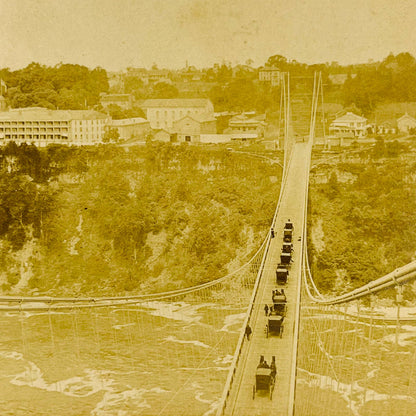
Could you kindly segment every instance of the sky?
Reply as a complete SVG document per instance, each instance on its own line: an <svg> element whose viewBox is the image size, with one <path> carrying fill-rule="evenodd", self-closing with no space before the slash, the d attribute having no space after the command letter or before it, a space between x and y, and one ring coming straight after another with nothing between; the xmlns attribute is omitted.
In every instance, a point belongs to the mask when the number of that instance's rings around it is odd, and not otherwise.
<svg viewBox="0 0 416 416"><path fill-rule="evenodd" d="M0 0L0 68L8 67L13 70L25 67L32 61L52 66L61 62L85 65L91 68L99 66L111 71L123 70L127 67L150 67L155 63L160 68L183 68L187 63L199 68L211 66L215 63L229 62L233 64L244 63L250 58L255 66L263 65L270 56L277 54L308 64L337 61L341 64L359 63L383 59L390 53L409 52L416 56L416 0Z"/></svg>

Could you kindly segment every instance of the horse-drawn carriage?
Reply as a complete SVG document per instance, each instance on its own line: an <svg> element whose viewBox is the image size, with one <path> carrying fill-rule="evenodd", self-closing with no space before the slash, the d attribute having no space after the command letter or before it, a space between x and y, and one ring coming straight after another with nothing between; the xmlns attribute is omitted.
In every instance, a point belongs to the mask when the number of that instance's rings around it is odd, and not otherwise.
<svg viewBox="0 0 416 416"><path fill-rule="evenodd" d="M284 233L283 238L284 242L291 242L292 240L292 230L290 229L284 229Z"/></svg>
<svg viewBox="0 0 416 416"><path fill-rule="evenodd" d="M285 223L285 227L283 228L287 229L291 229L293 232L294 228L294 227L293 223L289 220Z"/></svg>
<svg viewBox="0 0 416 416"><path fill-rule="evenodd" d="M285 225L283 235L283 240L288 243L292 242L293 233L294 229L293 223L290 222L290 220L287 221Z"/></svg>
<svg viewBox="0 0 416 416"><path fill-rule="evenodd" d="M293 245L292 243L288 243L284 242L282 248L282 252L285 253L292 253L293 249Z"/></svg>
<svg viewBox="0 0 416 416"><path fill-rule="evenodd" d="M272 304L271 314L283 316L283 317L286 316L287 304L287 299L285 294L284 293L283 289L281 290L276 289L272 291L272 298L273 306Z"/></svg>
<svg viewBox="0 0 416 416"><path fill-rule="evenodd" d="M276 283L279 284L286 284L287 282L288 277L289 273L288 269L282 265L279 265L276 270Z"/></svg>
<svg viewBox="0 0 416 416"><path fill-rule="evenodd" d="M280 258L280 263L285 266L289 266L292 260L292 258L291 253L281 253Z"/></svg>
<svg viewBox="0 0 416 416"><path fill-rule="evenodd" d="M263 356L260 357L260 363L257 368L255 378L255 382L253 386L253 399L254 399L257 391L264 391L268 392L269 397L270 401L272 398L276 377L276 367L274 357L272 358L272 362L270 366L265 362Z"/></svg>
<svg viewBox="0 0 416 416"><path fill-rule="evenodd" d="M281 338L282 338L283 330L283 323L284 317L278 314L272 309L268 317L268 318L265 330L267 338L269 335L277 335Z"/></svg>

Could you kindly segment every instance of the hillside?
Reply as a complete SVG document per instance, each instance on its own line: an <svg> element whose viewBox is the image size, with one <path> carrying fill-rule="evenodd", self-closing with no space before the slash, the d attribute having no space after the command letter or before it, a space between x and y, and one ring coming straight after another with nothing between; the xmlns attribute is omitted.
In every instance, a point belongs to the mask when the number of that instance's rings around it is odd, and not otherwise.
<svg viewBox="0 0 416 416"><path fill-rule="evenodd" d="M413 150L396 142L386 143L379 141L375 148L344 158L342 162L321 165L312 170L310 191L309 234L308 238L309 256L313 274L321 290L339 293L351 288L357 287L390 272L396 268L402 266L416 258L416 190L415 186L416 158Z"/></svg>
<svg viewBox="0 0 416 416"><path fill-rule="evenodd" d="M65 294L116 294L176 288L202 283L222 276L242 263L258 248L270 225L278 195L280 180L280 168L266 160L232 152L220 147L196 147L151 144L127 150L110 146L91 148L69 148L56 146L39 150L31 146L8 146L3 149L0 197L2 201L3 219L0 229L2 250L1 263L1 280L3 293L27 293L29 287L34 293Z"/></svg>

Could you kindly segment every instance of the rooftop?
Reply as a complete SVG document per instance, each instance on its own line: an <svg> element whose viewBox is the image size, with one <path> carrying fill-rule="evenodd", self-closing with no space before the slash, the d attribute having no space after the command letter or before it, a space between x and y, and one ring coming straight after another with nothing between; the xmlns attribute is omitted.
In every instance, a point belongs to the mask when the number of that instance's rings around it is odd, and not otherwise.
<svg viewBox="0 0 416 416"><path fill-rule="evenodd" d="M347 113L337 118L333 121L333 123L346 122L366 122L367 120L366 118L362 117L351 112L347 112Z"/></svg>
<svg viewBox="0 0 416 416"><path fill-rule="evenodd" d="M416 119L407 113L404 114L404 115L397 119L397 121L399 121L405 119L409 119L413 121L416 121Z"/></svg>
<svg viewBox="0 0 416 416"><path fill-rule="evenodd" d="M10 109L9 111L0 112L0 120L67 120L71 120L106 119L108 115L92 110L55 110L39 107L29 107L25 108Z"/></svg>
<svg viewBox="0 0 416 416"><path fill-rule="evenodd" d="M175 121L174 123L176 123L182 120L189 118L196 121L201 123L204 122L216 122L216 118L212 116L209 114L195 114L191 115L187 115Z"/></svg>
<svg viewBox="0 0 416 416"><path fill-rule="evenodd" d="M193 107L206 107L211 101L207 99L149 99L141 103L141 107L146 108L159 108L157 107L166 108L170 108Z"/></svg>
<svg viewBox="0 0 416 416"><path fill-rule="evenodd" d="M150 122L146 119L138 117L134 118L133 118L114 120L112 121L112 125L115 126L121 126L139 124L143 124L148 123Z"/></svg>

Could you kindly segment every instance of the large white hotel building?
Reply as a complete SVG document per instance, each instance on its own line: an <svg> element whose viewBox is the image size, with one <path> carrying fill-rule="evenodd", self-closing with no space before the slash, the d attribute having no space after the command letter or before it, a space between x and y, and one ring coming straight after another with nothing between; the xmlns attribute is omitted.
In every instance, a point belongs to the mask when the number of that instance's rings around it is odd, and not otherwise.
<svg viewBox="0 0 416 416"><path fill-rule="evenodd" d="M107 115L93 110L51 110L39 107L30 107L26 108L14 109L0 112L0 145L12 141L18 143L33 143L38 146L45 146L51 143L59 143L73 145L90 145L101 143L105 130L105 126L109 123L109 119Z"/></svg>

